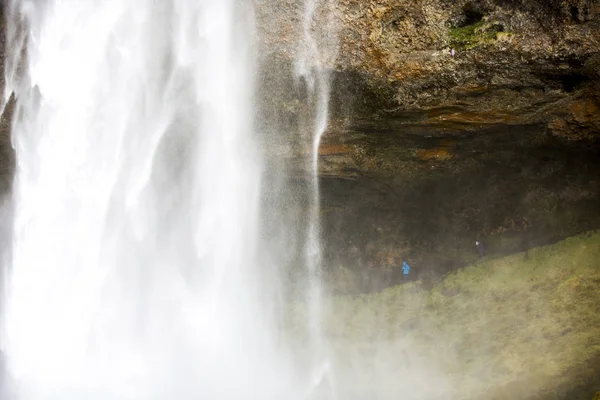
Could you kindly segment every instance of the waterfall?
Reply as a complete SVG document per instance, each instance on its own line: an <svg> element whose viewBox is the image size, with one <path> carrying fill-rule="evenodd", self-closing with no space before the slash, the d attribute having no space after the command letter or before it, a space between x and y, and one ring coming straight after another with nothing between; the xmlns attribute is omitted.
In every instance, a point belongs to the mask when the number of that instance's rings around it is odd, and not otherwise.
<svg viewBox="0 0 600 400"><path fill-rule="evenodd" d="M335 32L333 21L334 5L333 0L305 0L301 28L302 33L294 66L294 74L296 83L306 94L307 111L303 123L310 145L310 179L309 186L312 197L308 212L308 225L306 241L306 255L308 274L307 302L309 335L313 346L312 352L315 356L316 372L314 379L316 385L321 383L328 369L320 325L322 317L321 309L322 285L321 279L322 259L320 220L320 202L318 157L321 139L327 127L329 112L330 73L336 49Z"/></svg>
<svg viewBox="0 0 600 400"><path fill-rule="evenodd" d="M302 399L306 383L296 375L293 358L280 334L277 287L281 268L274 264L262 239L263 202L275 189L264 183L264 153L255 126L256 37L253 4L251 0L145 0L49 1L13 0L8 4L10 59L8 63L6 94L14 93L17 101L12 130L17 166L13 192L14 221L2 316L2 351L5 356L9 386L6 398L19 400L204 399ZM317 149L327 121L328 76L321 67L307 66L316 42L307 35L308 52L298 58L297 76L307 80L315 110L312 133L312 203L307 225L306 249L312 282L310 296L313 312L318 309L320 249L318 214ZM309 34L314 4L308 0L304 32Z"/></svg>

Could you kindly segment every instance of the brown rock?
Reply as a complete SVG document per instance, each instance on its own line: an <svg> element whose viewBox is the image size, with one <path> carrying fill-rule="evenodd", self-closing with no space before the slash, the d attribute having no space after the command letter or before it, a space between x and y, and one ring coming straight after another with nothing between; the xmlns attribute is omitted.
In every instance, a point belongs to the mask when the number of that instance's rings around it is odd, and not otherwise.
<svg viewBox="0 0 600 400"><path fill-rule="evenodd" d="M575 120L580 123L590 122L592 120L600 118L598 114L600 107L598 103L593 99L582 99L571 104L570 109L572 113Z"/></svg>

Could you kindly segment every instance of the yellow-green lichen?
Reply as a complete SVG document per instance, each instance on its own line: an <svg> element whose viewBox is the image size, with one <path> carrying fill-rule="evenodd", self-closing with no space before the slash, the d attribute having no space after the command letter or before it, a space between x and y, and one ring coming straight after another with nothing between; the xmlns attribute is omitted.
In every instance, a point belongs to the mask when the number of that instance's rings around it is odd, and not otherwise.
<svg viewBox="0 0 600 400"><path fill-rule="evenodd" d="M481 45L490 43L496 40L500 28L497 24L493 24L483 21L476 22L477 23L461 27L451 28L449 34L452 46L458 49L471 49Z"/></svg>

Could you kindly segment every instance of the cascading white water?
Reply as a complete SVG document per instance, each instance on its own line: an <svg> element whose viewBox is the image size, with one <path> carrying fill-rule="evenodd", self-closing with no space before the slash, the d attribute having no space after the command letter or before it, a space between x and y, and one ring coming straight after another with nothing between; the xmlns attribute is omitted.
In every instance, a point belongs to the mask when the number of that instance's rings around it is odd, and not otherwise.
<svg viewBox="0 0 600 400"><path fill-rule="evenodd" d="M268 265L269 256L261 246L261 198L269 195L262 186L262 155L253 130L254 29L251 1L233 0L148 0L44 1L12 0L9 12L13 46L18 45L21 31L26 49L23 70L9 70L7 93L14 91L18 101L12 136L18 161L14 190L15 209L12 254L3 310L2 344L11 386L9 395L18 400L203 399L295 399L308 392L294 372L294 362L279 337L276 308L277 266ZM327 76L320 70L301 69L298 74L307 77L316 99L313 170L316 175L316 152L327 118ZM308 244L313 277L320 261L316 204L311 211ZM314 202L318 201L318 187L314 176Z"/></svg>
<svg viewBox="0 0 600 400"><path fill-rule="evenodd" d="M321 139L327 127L329 112L330 74L332 66L327 64L335 58L336 44L333 22L333 0L305 0L302 21L302 34L294 67L294 74L298 85L302 85L306 95L309 121L306 125L309 134L311 159L310 164L311 176L309 186L312 193L309 210L309 219L306 242L306 256L308 271L308 292L307 301L309 334L311 338L316 365L313 380L317 386L325 379L329 369L320 326L322 317L321 312L322 301L321 268L322 258L320 220L320 200L318 158ZM328 40L320 40L314 28L320 24ZM325 15L325 21L317 17L317 10Z"/></svg>

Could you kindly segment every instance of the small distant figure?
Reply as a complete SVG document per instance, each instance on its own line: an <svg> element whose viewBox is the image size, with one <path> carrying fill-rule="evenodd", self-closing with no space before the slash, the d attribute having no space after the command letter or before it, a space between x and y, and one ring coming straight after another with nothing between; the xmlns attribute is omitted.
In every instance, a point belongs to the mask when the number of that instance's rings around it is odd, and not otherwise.
<svg viewBox="0 0 600 400"><path fill-rule="evenodd" d="M477 241L475 242L478 253L480 258L484 257L485 253L484 245L483 244L481 241Z"/></svg>
<svg viewBox="0 0 600 400"><path fill-rule="evenodd" d="M410 271L411 268L409 264L405 261L404 260L402 264L403 276L403 281L405 281L408 279L408 275Z"/></svg>
<svg viewBox="0 0 600 400"><path fill-rule="evenodd" d="M454 57L455 55L455 49L451 49L451 56Z"/></svg>

